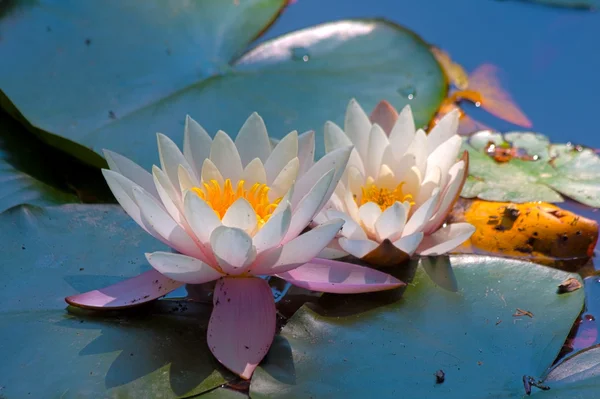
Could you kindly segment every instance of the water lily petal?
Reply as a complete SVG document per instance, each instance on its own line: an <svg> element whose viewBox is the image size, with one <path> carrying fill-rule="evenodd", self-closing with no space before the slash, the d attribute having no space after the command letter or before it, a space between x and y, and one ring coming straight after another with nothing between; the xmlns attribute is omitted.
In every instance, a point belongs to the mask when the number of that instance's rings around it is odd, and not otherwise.
<svg viewBox="0 0 600 399"><path fill-rule="evenodd" d="M375 223L378 219L382 213L381 208L376 203L372 202L368 202L359 207L358 212L360 222L363 227L367 232L368 236L374 237L376 236Z"/></svg>
<svg viewBox="0 0 600 399"><path fill-rule="evenodd" d="M272 200L282 197L289 189L296 179L298 175L299 166L299 160L296 156L287 164L271 184L269 194L269 199Z"/></svg>
<svg viewBox="0 0 600 399"><path fill-rule="evenodd" d="M432 234L425 237L418 248L418 254L422 256L437 256L451 251L468 239L475 231L475 227L468 223L454 223L441 228Z"/></svg>
<svg viewBox="0 0 600 399"><path fill-rule="evenodd" d="M394 152L398 158L405 154L409 146L413 141L415 137L416 131L413 114L410 105L406 105L401 111L389 135L389 141Z"/></svg>
<svg viewBox="0 0 600 399"><path fill-rule="evenodd" d="M246 165L253 159L258 157L264 164L271 153L271 147L266 127L263 119L255 112L250 115L241 128L236 138L235 143L238 150L242 165Z"/></svg>
<svg viewBox="0 0 600 399"><path fill-rule="evenodd" d="M104 288L70 296L65 299L68 304L77 307L91 309L118 309L136 306L152 301L165 295L183 285L183 283L171 279L155 270L151 270L134 277Z"/></svg>
<svg viewBox="0 0 600 399"><path fill-rule="evenodd" d="M276 177L280 174L283 169L290 161L298 156L298 135L297 131L292 131L285 136L275 147L268 158L265 163L265 167L267 179L267 183L269 184L274 181Z"/></svg>
<svg viewBox="0 0 600 399"><path fill-rule="evenodd" d="M406 253L410 256L414 253L423 239L424 235L422 232L418 232L408 235L404 236L401 238L393 242L394 246Z"/></svg>
<svg viewBox="0 0 600 399"><path fill-rule="evenodd" d="M218 131L213 140L210 152L210 159L214 164L224 179L231 179L232 183L236 184L243 172L242 162L238 151L232 139L223 131ZM204 164L202 175L204 176Z"/></svg>
<svg viewBox="0 0 600 399"><path fill-rule="evenodd" d="M416 133L413 140L406 151L406 154L411 154L415 156L415 165L418 169L422 177L426 171L427 155L428 157L427 148L427 136L425 132L420 128Z"/></svg>
<svg viewBox="0 0 600 399"><path fill-rule="evenodd" d="M121 206L130 217L139 225L147 231L146 227L142 220L140 211L133 195L133 187L139 187L138 185L122 175L112 170L102 169L102 173L107 183L113 194ZM159 198L158 194L156 194L155 198ZM154 190L156 192L155 187Z"/></svg>
<svg viewBox="0 0 600 399"><path fill-rule="evenodd" d="M383 129L385 133L389 136L398 118L398 114L394 107L386 100L381 100L376 106L370 115L369 119L373 124L377 124Z"/></svg>
<svg viewBox="0 0 600 399"><path fill-rule="evenodd" d="M217 181L222 188L225 180L218 168L209 158L206 158L203 163L201 173L201 179L204 184L212 180Z"/></svg>
<svg viewBox="0 0 600 399"><path fill-rule="evenodd" d="M224 273L231 275L238 275L246 272L256 257L256 248L253 246L252 239L246 232L240 229L224 226L218 226L213 232L210 239L210 244L216 259Z"/></svg>
<svg viewBox="0 0 600 399"><path fill-rule="evenodd" d="M448 172L451 166L455 164L459 154L462 143L462 139L459 135L454 135L445 142L438 146L427 158L427 169L434 167L439 167L442 175L441 185L444 186L448 180Z"/></svg>
<svg viewBox="0 0 600 399"><path fill-rule="evenodd" d="M244 198L239 198L228 208L222 219L222 223L224 226L233 227L243 230L249 235L253 235L256 230L258 222L256 214L251 204Z"/></svg>
<svg viewBox="0 0 600 399"><path fill-rule="evenodd" d="M418 195L415 199L415 206L419 206L432 196L433 189L440 188L442 176L442 173L440 167L427 165L427 172L421 185Z"/></svg>
<svg viewBox="0 0 600 399"><path fill-rule="evenodd" d="M304 230L315 216L319 212L325 196L331 185L335 174L335 170L331 170L321 177L298 204L293 212L290 226L283 241L286 242L294 238Z"/></svg>
<svg viewBox="0 0 600 399"><path fill-rule="evenodd" d="M296 206L304 196L315 184L321 178L332 169L336 171L333 178L332 183L324 198L328 199L333 192L345 170L352 147L343 147L335 150L327 154L320 159L303 175L296 181L294 194L291 203L294 210Z"/></svg>
<svg viewBox="0 0 600 399"><path fill-rule="evenodd" d="M324 132L325 149L327 154L339 148L348 147L353 145L350 139L339 126L332 122L329 121L325 123ZM365 175L365 168L363 160L358 152L355 147L350 154L344 175L341 180L346 181L348 170L351 168L356 168L361 174Z"/></svg>
<svg viewBox="0 0 600 399"><path fill-rule="evenodd" d="M253 245L256 247L257 255L264 251L277 246L281 243L290 225L291 217L292 215L291 206L288 201L284 210L271 216L267 222L258 232L253 238Z"/></svg>
<svg viewBox="0 0 600 399"><path fill-rule="evenodd" d="M406 285L403 282L385 273L366 267L332 260L320 259L314 259L313 261L288 272L276 275L294 285L307 289L316 291L332 293L360 293L387 290L396 288Z"/></svg>
<svg viewBox="0 0 600 399"><path fill-rule="evenodd" d="M344 237L340 237L338 242L342 249L357 258L362 258L374 250L379 246L379 243L368 239L348 239Z"/></svg>
<svg viewBox="0 0 600 399"><path fill-rule="evenodd" d="M444 115L444 116L430 131L428 135L427 146L427 153L430 154L449 139L453 136L457 134L459 123L460 112L458 108L456 108Z"/></svg>
<svg viewBox="0 0 600 399"><path fill-rule="evenodd" d="M363 160L366 160L368 156L368 151L369 133L371 129L371 123L367 115L355 99L352 99L348 104L345 116L344 131L354 145Z"/></svg>
<svg viewBox="0 0 600 399"><path fill-rule="evenodd" d="M334 219L311 230L299 236L280 247L265 252L258 257L251 271L254 275L270 275L287 271L312 260L330 243L339 231L343 224L343 220Z"/></svg>
<svg viewBox="0 0 600 399"><path fill-rule="evenodd" d="M178 172L179 165L181 165L192 173L190 166L183 154L174 142L168 137L161 133L157 133L157 137L159 156L161 167L170 180L173 187L179 187Z"/></svg>
<svg viewBox="0 0 600 399"><path fill-rule="evenodd" d="M179 186L182 199L184 193L194 187L197 187L201 184L197 177L189 174L189 171L180 165L178 169Z"/></svg>
<svg viewBox="0 0 600 399"><path fill-rule="evenodd" d="M270 286L265 280L257 278L223 278L217 282L214 290L213 309L208 327L207 338L208 346L217 360L231 371L245 379L250 379L254 370L261 361L268 351L274 338L276 326L276 310Z"/></svg>
<svg viewBox="0 0 600 399"><path fill-rule="evenodd" d="M107 150L103 150L104 154L110 169L111 170L120 174L143 188L158 199L158 194L156 190L152 176L148 171L129 159L117 153Z"/></svg>
<svg viewBox="0 0 600 399"><path fill-rule="evenodd" d="M330 210L326 212L326 216L328 220L336 219L340 219L344 220L344 223L341 232L340 232L342 236L348 239L355 240L366 240L367 236L362 227L346 213L334 210Z"/></svg>
<svg viewBox="0 0 600 399"><path fill-rule="evenodd" d="M240 179L244 181L244 185L245 189L249 189L256 183L263 184L267 184L267 177L265 168L262 162L259 158L255 158L247 164L243 171Z"/></svg>
<svg viewBox="0 0 600 399"><path fill-rule="evenodd" d="M200 178L204 160L209 157L212 143L212 139L203 127L188 115L185 120L184 139L183 152L184 156L195 173L196 177Z"/></svg>
<svg viewBox="0 0 600 399"><path fill-rule="evenodd" d="M366 161L366 175L377 179L383 155L389 143L388 139L382 128L375 123L370 130L369 138L368 155Z"/></svg>
<svg viewBox="0 0 600 399"><path fill-rule="evenodd" d="M191 284L201 284L218 279L224 275L207 264L195 258L169 252L145 253L147 261L159 272L169 278L182 283Z"/></svg>
<svg viewBox="0 0 600 399"><path fill-rule="evenodd" d="M206 258L204 254L195 242L180 225L176 222L172 218L155 198L139 187L133 187L133 195L140 210L143 222L149 225L163 238L168 241L168 245L175 249L180 253L194 257L206 262Z"/></svg>
<svg viewBox="0 0 600 399"><path fill-rule="evenodd" d="M155 164L152 169L152 172L156 188L163 205L171 216L176 222L181 224L183 220L183 215L181 215L180 209L182 205L181 194L173 186L170 180L164 172L158 167Z"/></svg>
<svg viewBox="0 0 600 399"><path fill-rule="evenodd" d="M430 220L437 206L440 195L440 189L435 189L431 197L420 206L409 219L403 231L402 237L404 237L416 232L422 231L426 225Z"/></svg>
<svg viewBox="0 0 600 399"><path fill-rule="evenodd" d="M393 244L389 239L385 239L374 249L362 257L361 260L372 265L376 268L397 266L410 260L410 254L402 250Z"/></svg>
<svg viewBox="0 0 600 399"><path fill-rule="evenodd" d="M308 131L303 133L298 136L298 156L300 163L299 176L303 175L314 165L315 143L315 135L314 131Z"/></svg>
<svg viewBox="0 0 600 399"><path fill-rule="evenodd" d="M392 206L389 207L379 216L374 225L378 240L382 241L386 239L393 241L401 237L405 225L407 220L407 216L406 210L402 204L396 201Z"/></svg>
<svg viewBox="0 0 600 399"><path fill-rule="evenodd" d="M210 243L210 237L213 231L222 224L219 218L213 209L201 198L195 192L188 191L185 196L184 201L184 209L185 217L197 239L203 244L206 245Z"/></svg>

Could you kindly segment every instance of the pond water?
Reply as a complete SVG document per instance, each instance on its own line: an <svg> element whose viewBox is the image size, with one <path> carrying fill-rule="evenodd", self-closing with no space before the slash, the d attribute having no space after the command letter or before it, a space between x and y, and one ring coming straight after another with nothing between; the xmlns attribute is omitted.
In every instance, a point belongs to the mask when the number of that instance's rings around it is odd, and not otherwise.
<svg viewBox="0 0 600 399"><path fill-rule="evenodd" d="M414 30L426 41L444 49L469 72L483 63L491 63L502 69L500 77L504 88L508 90L533 123L533 130L547 135L555 142L572 142L598 148L600 144L600 135L596 126L600 88L598 73L600 69L600 13L539 5L515 1L477 0L425 0L413 1L383 0L361 1L329 0L325 2L318 0L296 0L260 41L298 29L333 20L348 18L383 17ZM471 106L472 115L485 124L501 131L518 128Z"/></svg>

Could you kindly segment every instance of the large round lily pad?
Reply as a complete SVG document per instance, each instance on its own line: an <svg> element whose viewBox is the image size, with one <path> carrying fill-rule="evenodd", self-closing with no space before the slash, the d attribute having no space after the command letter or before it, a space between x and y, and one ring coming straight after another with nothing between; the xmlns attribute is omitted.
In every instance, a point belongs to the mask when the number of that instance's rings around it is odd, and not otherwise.
<svg viewBox="0 0 600 399"><path fill-rule="evenodd" d="M166 248L139 228L117 205L66 205L52 208L18 207L0 214L1 236L0 251L3 255L3 273L0 299L0 397L9 399L34 398L170 398L199 394L219 386L232 376L222 368L210 354L206 341L206 329L212 305L162 300L135 310L101 314L72 309L67 312L64 296L103 287L149 269L143 253Z"/></svg>
<svg viewBox="0 0 600 399"><path fill-rule="evenodd" d="M540 379L556 357L583 305L583 290L557 295L557 285L571 274L516 260L471 256L452 257L459 291L453 292L437 287L420 269L400 301L353 314L353 298L334 302L334 306L310 308L305 305L292 317L273 346L261 368L255 373L251 385L251 397L256 398L392 397L477 399L484 398L516 398L524 394L523 375ZM434 375L440 369L445 373L445 382L437 383ZM341 311L351 315L339 316Z"/></svg>
<svg viewBox="0 0 600 399"><path fill-rule="evenodd" d="M600 207L600 158L593 150L574 145L562 144L551 144L544 135L528 132L511 132L503 135L484 131L472 136L463 143L464 150L468 151L470 156L469 175L461 195L467 198L478 198L492 201L531 202L535 201L552 202L563 202L563 195L589 206ZM499 162L485 152L489 143L494 143L498 148L498 155L509 142L515 151L513 158L500 156L496 158L505 162Z"/></svg>
<svg viewBox="0 0 600 399"><path fill-rule="evenodd" d="M99 2L40 0L17 3L0 17L0 58L3 62L0 78L0 98L4 93L3 106L45 132L41 136L49 142L66 149L87 162L102 166L101 149L106 148L122 153L147 168L158 159L154 134L159 130L181 143L185 114L190 114L212 133L221 128L234 136L250 113L257 111L264 118L273 137L280 138L291 130L321 130L326 119L341 123L347 103L354 96L367 111L384 98L399 108L410 102L418 124L428 123L448 90L445 78L428 45L412 32L389 22L370 20L341 21L312 27L265 42L242 55L243 49L278 15L286 0L206 1L112 0Z"/></svg>

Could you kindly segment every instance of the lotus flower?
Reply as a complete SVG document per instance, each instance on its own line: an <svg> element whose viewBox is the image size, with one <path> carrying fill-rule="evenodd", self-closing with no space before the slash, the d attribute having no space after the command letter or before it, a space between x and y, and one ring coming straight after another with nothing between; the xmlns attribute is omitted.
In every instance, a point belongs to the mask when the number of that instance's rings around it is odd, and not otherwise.
<svg viewBox="0 0 600 399"><path fill-rule="evenodd" d="M184 284L200 284L216 280L213 298L214 306L208 328L208 346L219 362L247 380L269 349L275 333L276 315L274 300L268 282L256 276L276 276L307 289L338 293L367 292L394 288L404 284L388 275L355 265L315 258L342 227L343 219L334 219L305 233L301 233L327 201L342 175L352 146L341 147L314 163L314 136L312 132L300 135L292 131L272 149L263 120L255 113L248 118L234 142L226 133L219 131L213 140L200 125L188 117L186 121L183 153L164 134L157 135L161 167L154 166L151 174L123 156L105 151L110 170L102 170L106 180L124 210L146 231L178 252L153 252L145 255L154 270L106 288L68 297L66 301L71 305L97 309L129 307L155 299Z"/></svg>
<svg viewBox="0 0 600 399"><path fill-rule="evenodd" d="M462 141L457 134L459 116L457 112L448 113L427 135L422 129L416 130L410 106L406 106L399 115L387 102L380 103L369 118L357 102L353 99L347 108L344 130L331 122L325 124L325 145L328 155L354 144L345 173L326 207L316 218L316 222L325 225L338 218L344 219L345 223L335 242L322 254L334 259L349 254L377 265L399 264L415 253L425 256L443 254L455 248L471 236L475 229L468 223L443 224L461 191L467 176L468 156L466 151L460 161L458 157Z"/></svg>

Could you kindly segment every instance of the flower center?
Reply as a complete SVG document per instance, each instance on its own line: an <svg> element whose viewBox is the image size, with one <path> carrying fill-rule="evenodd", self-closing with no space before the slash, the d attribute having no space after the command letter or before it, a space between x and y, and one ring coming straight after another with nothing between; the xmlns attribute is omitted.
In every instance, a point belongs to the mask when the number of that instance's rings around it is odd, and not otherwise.
<svg viewBox="0 0 600 399"><path fill-rule="evenodd" d="M251 206L256 214L259 228L267 222L282 199L281 197L270 202L268 194L271 189L265 184L256 183L249 189L244 188L245 180L240 180L234 188L230 179L226 179L222 188L217 180L213 179L203 183L201 187L193 187L192 190L196 193L211 206L221 220L229 208L235 201L241 198L246 199Z"/></svg>
<svg viewBox="0 0 600 399"><path fill-rule="evenodd" d="M355 201L359 207L368 202L373 202L379 205L382 211L393 205L396 202L403 202L408 201L410 205L414 205L413 196L410 194L404 194L402 188L405 182L400 182L394 189L380 188L373 183L367 183L365 186L361 187L362 195L361 199L359 201L355 196Z"/></svg>

